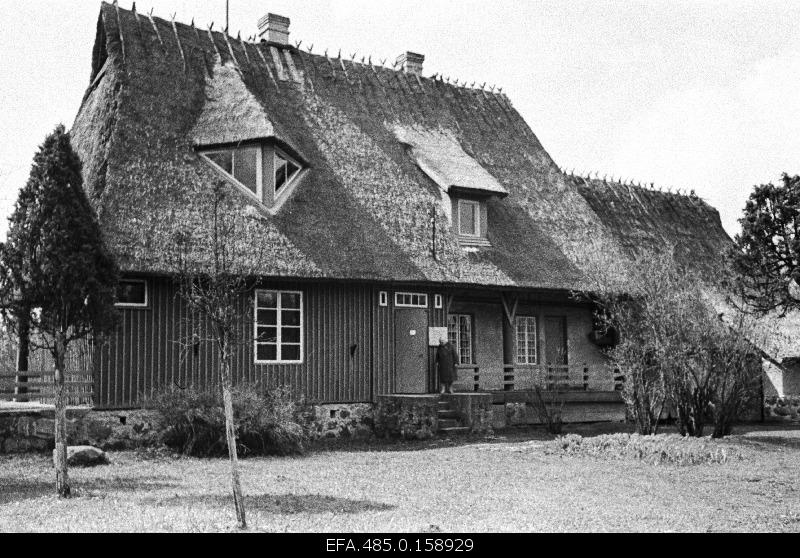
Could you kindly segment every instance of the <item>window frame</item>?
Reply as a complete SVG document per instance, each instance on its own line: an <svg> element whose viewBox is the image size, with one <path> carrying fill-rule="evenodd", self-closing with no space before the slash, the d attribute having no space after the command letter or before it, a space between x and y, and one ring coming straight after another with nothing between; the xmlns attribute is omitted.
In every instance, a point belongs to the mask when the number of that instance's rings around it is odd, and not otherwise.
<svg viewBox="0 0 800 558"><path fill-rule="evenodd" d="M296 173L284 183L279 192L276 187L275 176L272 177L272 191L273 207L282 203L292 190L292 187L303 173L304 169L304 165L289 155L283 150L274 145L272 147L273 162L272 169L274 174L276 167L277 157L280 157L295 165L298 169Z"/></svg>
<svg viewBox="0 0 800 558"><path fill-rule="evenodd" d="M471 238L481 238L482 234L481 221L481 202L479 201L466 199L458 199L457 203L458 225L458 232L459 236ZM470 205L473 209L473 216L475 225L474 229L474 233L463 232L462 227L462 215L461 211L462 205Z"/></svg>
<svg viewBox="0 0 800 558"><path fill-rule="evenodd" d="M514 332L514 360L516 365L539 365L539 321L537 315L518 315L515 317ZM526 349L525 361L520 361L520 348L519 344L520 334L519 327L521 323L530 323L531 320L533 324L533 362L530 361L530 346L528 343L528 338L529 332L527 326L525 331L526 337L525 349Z"/></svg>
<svg viewBox="0 0 800 558"><path fill-rule="evenodd" d="M144 284L144 303L127 303L115 302L115 307L122 308L138 309L149 308L150 303L149 296L149 282L145 279L139 279L135 278L127 279L128 278L119 280L119 284L126 283L140 283Z"/></svg>
<svg viewBox="0 0 800 558"><path fill-rule="evenodd" d="M409 292L395 292L394 301L394 306L400 308L429 308L429 298L427 293ZM412 297L412 300L414 296L423 297L425 301L424 305L421 303L404 303L398 302L398 296L408 296Z"/></svg>
<svg viewBox="0 0 800 558"><path fill-rule="evenodd" d="M260 203L264 204L263 199L264 184L263 175L263 152L265 145L261 143L255 144L244 144L226 147L220 147L200 150L198 153L217 170L223 174L230 181L251 197L257 199ZM256 161L255 165L256 173L256 192L254 192L246 185L236 178L236 152L238 149L256 146ZM210 158L209 155L227 152L231 152L232 158L232 163L231 174Z"/></svg>
<svg viewBox="0 0 800 558"><path fill-rule="evenodd" d="M458 354L458 366L468 366L476 364L475 343L475 320L473 314L463 313L449 313L447 316L448 338L450 342L450 322L452 317L455 317L457 322L457 330L458 336L456 340L455 347ZM461 351L462 347L460 331L461 318L468 318L470 327L469 336L470 337L469 342L470 362L462 362L462 355Z"/></svg>
<svg viewBox="0 0 800 558"><path fill-rule="evenodd" d="M388 307L388 292L386 291L380 291L379 294L379 306L382 307Z"/></svg>
<svg viewBox="0 0 800 558"><path fill-rule="evenodd" d="M254 294L253 306L254 312L253 318L254 338L254 352L253 356L255 365L295 364L303 364L305 352L305 340L304 329L305 325L304 294L302 291L298 291L274 289L255 289ZM281 340L282 334L282 294L288 294L299 295L300 299L300 326L299 324L300 337L299 350L300 356L299 360L282 360L282 344ZM271 308L260 308L258 304L258 297L259 293L275 293L277 298L276 315L276 322L275 327L277 332L276 343L276 360L258 360L258 346L268 344L258 341L258 310L271 310ZM260 327L273 327L269 325L263 325ZM289 345L297 345L293 343L286 343Z"/></svg>

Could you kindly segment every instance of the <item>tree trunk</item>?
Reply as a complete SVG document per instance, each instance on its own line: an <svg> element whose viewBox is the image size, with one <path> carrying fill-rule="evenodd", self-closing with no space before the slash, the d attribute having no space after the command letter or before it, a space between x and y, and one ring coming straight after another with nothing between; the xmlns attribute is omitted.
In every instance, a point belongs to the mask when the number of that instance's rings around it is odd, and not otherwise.
<svg viewBox="0 0 800 558"><path fill-rule="evenodd" d="M30 328L29 321L27 316L21 316L19 323L19 334L16 366L17 374L17 383L24 383L28 382L28 375L23 373L28 372L29 360L29 344ZM15 393L15 401L20 402L28 402L29 399L27 395L28 391L27 387L16 386Z"/></svg>
<svg viewBox="0 0 800 558"><path fill-rule="evenodd" d="M67 457L66 406L67 396L65 386L65 373L64 366L66 350L65 333L59 332L56 337L54 358L55 362L55 452L54 457L56 473L56 487L58 495L63 498L68 498L71 492L68 475Z"/></svg>
<svg viewBox="0 0 800 558"><path fill-rule="evenodd" d="M231 483L237 520L238 524L241 529L247 529L244 503L238 467L238 458L232 396L232 385L230 369L229 357L224 349L222 352L222 380L223 398L226 428L226 436L231 469Z"/></svg>

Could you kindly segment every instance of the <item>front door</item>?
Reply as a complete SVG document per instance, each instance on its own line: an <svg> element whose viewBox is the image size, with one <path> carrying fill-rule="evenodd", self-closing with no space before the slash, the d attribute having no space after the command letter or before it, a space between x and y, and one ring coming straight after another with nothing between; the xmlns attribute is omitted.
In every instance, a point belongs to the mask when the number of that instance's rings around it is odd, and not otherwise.
<svg viewBox="0 0 800 558"><path fill-rule="evenodd" d="M398 308L395 312L395 359L396 393L427 393L427 371L428 367L427 358L428 346L427 333L428 311L424 309L412 308Z"/></svg>

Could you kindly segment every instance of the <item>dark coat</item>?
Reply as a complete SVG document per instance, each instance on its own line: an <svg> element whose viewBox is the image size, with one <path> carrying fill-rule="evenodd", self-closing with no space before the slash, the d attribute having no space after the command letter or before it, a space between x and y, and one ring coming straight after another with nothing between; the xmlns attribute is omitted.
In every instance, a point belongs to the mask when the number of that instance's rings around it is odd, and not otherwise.
<svg viewBox="0 0 800 558"><path fill-rule="evenodd" d="M459 360L459 356L453 344L449 342L444 345L439 345L436 350L436 363L438 364L439 378L439 383L452 383L457 380L457 371L456 367Z"/></svg>

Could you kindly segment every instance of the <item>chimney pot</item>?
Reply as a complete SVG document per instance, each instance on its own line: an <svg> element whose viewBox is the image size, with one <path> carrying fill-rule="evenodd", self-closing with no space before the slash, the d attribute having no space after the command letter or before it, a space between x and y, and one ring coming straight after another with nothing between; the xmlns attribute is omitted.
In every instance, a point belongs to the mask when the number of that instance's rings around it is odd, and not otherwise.
<svg viewBox="0 0 800 558"><path fill-rule="evenodd" d="M395 61L402 67L403 71L410 74L421 75L422 73L425 56L414 52L407 51L399 56Z"/></svg>
<svg viewBox="0 0 800 558"><path fill-rule="evenodd" d="M259 36L265 41L282 45L289 45L289 33L290 19L276 14L269 13L258 20Z"/></svg>

